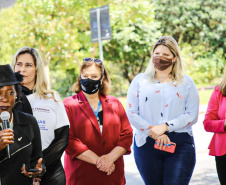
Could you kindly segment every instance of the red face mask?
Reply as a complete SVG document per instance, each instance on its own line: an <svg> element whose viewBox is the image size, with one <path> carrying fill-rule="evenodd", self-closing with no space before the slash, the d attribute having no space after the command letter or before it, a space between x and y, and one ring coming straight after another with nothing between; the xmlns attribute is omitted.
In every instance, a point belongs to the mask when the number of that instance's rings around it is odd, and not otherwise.
<svg viewBox="0 0 226 185"><path fill-rule="evenodd" d="M157 69L161 71L165 70L173 64L172 61L172 59L169 59L165 57L159 56L155 56L157 57L153 57L153 61L154 65Z"/></svg>

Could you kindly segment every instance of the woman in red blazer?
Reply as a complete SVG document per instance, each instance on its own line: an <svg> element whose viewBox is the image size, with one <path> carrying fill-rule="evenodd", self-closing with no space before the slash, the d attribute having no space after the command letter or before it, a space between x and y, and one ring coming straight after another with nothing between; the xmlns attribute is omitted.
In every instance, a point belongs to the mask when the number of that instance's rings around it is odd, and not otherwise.
<svg viewBox="0 0 226 185"><path fill-rule="evenodd" d="M67 185L124 185L125 183L123 155L131 152L130 147L132 143L132 130L124 109L118 99L112 96L106 95L109 90L110 78L100 59L84 58L80 71L80 75L76 83L74 84L73 89L77 94L73 96L65 98L63 101L70 121L69 142L65 155L64 163Z"/></svg>
<svg viewBox="0 0 226 185"><path fill-rule="evenodd" d="M217 172L221 184L224 185L226 184L226 131L226 122L225 118L226 110L226 67L225 69L224 76L222 81L220 85L215 88L210 99L205 117L204 124L205 130L208 132L213 132L214 134L210 143L209 147L210 151L209 154L213 156L215 156Z"/></svg>

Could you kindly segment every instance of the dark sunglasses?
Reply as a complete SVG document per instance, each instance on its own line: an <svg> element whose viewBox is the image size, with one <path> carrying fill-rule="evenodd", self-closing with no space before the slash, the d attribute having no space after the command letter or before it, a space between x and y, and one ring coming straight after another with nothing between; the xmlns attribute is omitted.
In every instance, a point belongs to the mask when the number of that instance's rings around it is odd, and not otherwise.
<svg viewBox="0 0 226 185"><path fill-rule="evenodd" d="M94 58L90 58L86 57L87 58L83 58L84 63L85 62L89 62L93 61L98 64L103 64L102 60Z"/></svg>

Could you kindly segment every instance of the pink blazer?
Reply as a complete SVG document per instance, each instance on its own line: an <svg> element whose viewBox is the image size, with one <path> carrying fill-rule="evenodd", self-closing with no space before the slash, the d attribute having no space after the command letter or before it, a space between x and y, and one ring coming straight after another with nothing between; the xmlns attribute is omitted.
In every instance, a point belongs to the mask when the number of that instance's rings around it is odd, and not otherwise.
<svg viewBox="0 0 226 185"><path fill-rule="evenodd" d="M115 163L115 171L111 175L107 176L107 174L98 170L95 165L82 161L76 158L79 155L89 149L91 150L100 156L111 152L114 147L120 146L126 149L128 154L131 152L130 147L132 143L132 129L131 127L124 109L118 99L112 96L100 96L103 112L103 132L101 135L97 119L82 91L72 97L68 97L63 100L70 122L69 141L65 154L64 165L66 175L67 185L112 185L125 185L124 166L123 157L120 157Z"/></svg>
<svg viewBox="0 0 226 185"><path fill-rule="evenodd" d="M214 132L214 134L210 143L209 147L210 151L209 154L215 156L221 156L226 154L226 131L224 130L224 126L226 110L226 97L224 97L220 90L219 86L217 86L214 90L210 99L205 117L204 122L203 122L205 130L208 132Z"/></svg>

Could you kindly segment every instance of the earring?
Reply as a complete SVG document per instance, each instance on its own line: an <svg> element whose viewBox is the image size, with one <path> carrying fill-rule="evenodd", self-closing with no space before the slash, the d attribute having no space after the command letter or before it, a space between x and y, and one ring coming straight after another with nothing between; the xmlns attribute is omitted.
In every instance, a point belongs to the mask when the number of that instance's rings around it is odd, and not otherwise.
<svg viewBox="0 0 226 185"><path fill-rule="evenodd" d="M14 98L17 99L17 98L18 97Z"/></svg>

